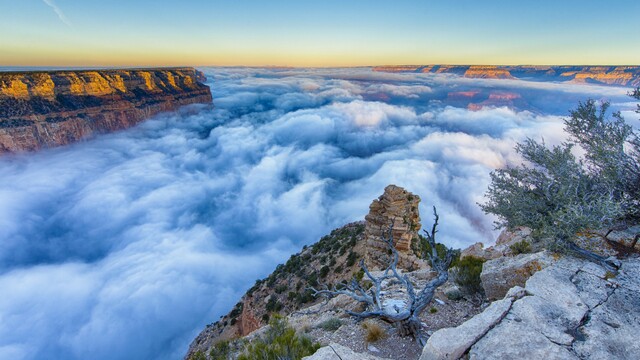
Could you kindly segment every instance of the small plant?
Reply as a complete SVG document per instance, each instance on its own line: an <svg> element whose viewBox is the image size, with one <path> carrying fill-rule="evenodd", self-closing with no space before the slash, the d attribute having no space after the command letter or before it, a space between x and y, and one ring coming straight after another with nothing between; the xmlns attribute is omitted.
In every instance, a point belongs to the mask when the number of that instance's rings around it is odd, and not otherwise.
<svg viewBox="0 0 640 360"><path fill-rule="evenodd" d="M437 313L438 311L438 309L434 307L431 307L429 311L431 314Z"/></svg>
<svg viewBox="0 0 640 360"><path fill-rule="evenodd" d="M473 256L466 256L458 261L457 265L451 271L454 282L460 287L461 291L467 295L471 295L483 292L480 276L485 259Z"/></svg>
<svg viewBox="0 0 640 360"><path fill-rule="evenodd" d="M616 274L614 272L608 271L605 274L604 279L608 280L616 277Z"/></svg>
<svg viewBox="0 0 640 360"><path fill-rule="evenodd" d="M525 240L521 240L521 241L515 243L510 246L511 251L514 255L530 253L532 251L530 243Z"/></svg>
<svg viewBox="0 0 640 360"><path fill-rule="evenodd" d="M229 358L230 352L230 345L228 341L221 341L217 343L211 348L209 355L212 360L226 360Z"/></svg>
<svg viewBox="0 0 640 360"><path fill-rule="evenodd" d="M198 351L189 359L192 360L207 360L206 357L202 351Z"/></svg>
<svg viewBox="0 0 640 360"><path fill-rule="evenodd" d="M325 265L320 270L320 278L324 278L329 274L330 270L329 266Z"/></svg>
<svg viewBox="0 0 640 360"><path fill-rule="evenodd" d="M339 319L334 317L330 319L323 322L319 325L320 328L326 331L335 331L342 326L343 322Z"/></svg>
<svg viewBox="0 0 640 360"><path fill-rule="evenodd" d="M289 326L285 318L276 315L269 323L270 327L262 337L255 339L252 343L247 345L244 351L238 358L240 360L260 360L283 359L298 360L313 354L320 348L320 344L312 342L308 337L298 335L294 329Z"/></svg>
<svg viewBox="0 0 640 360"><path fill-rule="evenodd" d="M356 262L357 258L357 254L355 252L351 251L350 251L347 257L346 266L349 267L353 266Z"/></svg>
<svg viewBox="0 0 640 360"><path fill-rule="evenodd" d="M277 312L283 309L283 304L275 297L277 296L271 296L268 301L266 305L266 311L271 312Z"/></svg>
<svg viewBox="0 0 640 360"><path fill-rule="evenodd" d="M368 320L362 323L362 326L365 331L365 341L368 343L373 343L386 338L387 335L383 327L374 321Z"/></svg>

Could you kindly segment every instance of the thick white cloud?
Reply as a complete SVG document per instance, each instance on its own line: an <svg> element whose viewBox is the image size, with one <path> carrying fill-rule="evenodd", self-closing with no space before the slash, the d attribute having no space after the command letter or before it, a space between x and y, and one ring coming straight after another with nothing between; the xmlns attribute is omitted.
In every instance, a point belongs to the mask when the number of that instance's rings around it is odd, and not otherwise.
<svg viewBox="0 0 640 360"><path fill-rule="evenodd" d="M203 326L227 311L256 278L267 275L275 265L340 225L363 218L371 201L391 182L420 195L423 224L431 224L431 206L437 206L441 215L440 240L451 246L462 247L478 241L493 242L492 218L484 215L475 203L481 201L493 168L520 162L513 152L514 143L526 137L543 138L548 144L564 141L561 116L587 95L596 98L610 97L627 110L634 109L619 89L586 86L461 79L454 76L373 73L367 69L242 69L207 69L214 95L216 109L161 115L133 129L59 149L0 159L0 290L0 359L115 359L174 359L182 357L189 342ZM514 105L486 106L475 112L449 100L448 94L468 90L484 93L495 91L519 92L523 101Z"/></svg>

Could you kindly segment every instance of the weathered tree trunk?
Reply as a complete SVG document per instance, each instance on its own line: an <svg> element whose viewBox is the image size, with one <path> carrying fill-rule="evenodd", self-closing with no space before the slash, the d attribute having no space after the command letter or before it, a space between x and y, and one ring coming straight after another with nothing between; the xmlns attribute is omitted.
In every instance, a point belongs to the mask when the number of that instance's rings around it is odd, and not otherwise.
<svg viewBox="0 0 640 360"><path fill-rule="evenodd" d="M597 264L601 266L610 272L617 273L618 269L618 265L613 262L609 261L604 257L582 248L578 246L570 240L565 239L564 242L566 246L567 251L575 256L579 257Z"/></svg>
<svg viewBox="0 0 640 360"><path fill-rule="evenodd" d="M411 316L411 317L403 321L397 323L397 330L399 335L403 337L411 336L423 346L426 340L424 334L422 330L422 324L417 316Z"/></svg>

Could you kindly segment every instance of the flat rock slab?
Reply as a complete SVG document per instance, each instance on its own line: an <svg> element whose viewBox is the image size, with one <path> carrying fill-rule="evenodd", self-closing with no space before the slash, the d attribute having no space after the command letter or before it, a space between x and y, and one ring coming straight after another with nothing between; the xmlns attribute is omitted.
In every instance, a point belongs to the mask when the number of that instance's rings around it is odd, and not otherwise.
<svg viewBox="0 0 640 360"><path fill-rule="evenodd" d="M364 353L357 353L350 349L346 347L336 343L332 343L327 346L323 347L316 351L313 355L309 356L303 358L303 360L387 360L389 359L379 357Z"/></svg>
<svg viewBox="0 0 640 360"><path fill-rule="evenodd" d="M479 314L455 328L447 328L436 331L428 340L421 356L419 360L434 360L457 359L461 357L467 350L481 338L508 313L512 305L513 299L507 298L492 303L489 307Z"/></svg>

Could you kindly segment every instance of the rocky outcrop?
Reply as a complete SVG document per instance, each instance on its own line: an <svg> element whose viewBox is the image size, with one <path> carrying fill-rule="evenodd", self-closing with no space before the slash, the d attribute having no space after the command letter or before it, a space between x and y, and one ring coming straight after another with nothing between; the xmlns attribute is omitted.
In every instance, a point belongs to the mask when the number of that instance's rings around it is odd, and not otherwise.
<svg viewBox="0 0 640 360"><path fill-rule="evenodd" d="M172 111L184 105L213 102L210 88L202 83L205 75L192 68L156 69L16 72L0 72L0 153L30 151L72 143L99 133L105 133L128 128L160 112Z"/></svg>
<svg viewBox="0 0 640 360"><path fill-rule="evenodd" d="M499 79L521 79L533 81L548 81L610 85L633 87L640 86L640 66L513 66L473 65L414 65L410 66L382 66L374 67L373 71L393 72L440 73L459 75L468 78Z"/></svg>
<svg viewBox="0 0 640 360"><path fill-rule="evenodd" d="M473 256L482 258L486 260L494 259L506 256L512 255L513 251L511 248L514 244L524 241L528 243L531 249L537 250L541 250L541 244L536 244L531 237L531 230L525 227L520 227L510 230L506 229L501 232L496 241L495 245L485 248L483 243L481 242L476 243L461 251L461 258L468 256Z"/></svg>
<svg viewBox="0 0 640 360"><path fill-rule="evenodd" d="M399 255L399 267L406 269L415 269L426 266L424 261L415 256L411 246L414 239L418 239L418 232L421 227L419 209L420 197L411 193L400 187L393 185L389 185L385 189L383 194L371 203L369 213L365 218L365 239L366 243L365 262L372 268L384 269L389 263L389 249L384 240L389 237L389 230L392 225L392 234L394 245Z"/></svg>
<svg viewBox="0 0 640 360"><path fill-rule="evenodd" d="M624 259L618 275L609 273L599 266L582 260L566 257L530 277L524 289L517 287L511 289L505 298L493 304L482 313L453 329L441 329L432 335L423 351L421 359L454 359L464 356L473 359L640 359L640 344L636 341L640 329L640 258ZM507 312L495 310L506 308L505 303L510 305Z"/></svg>

